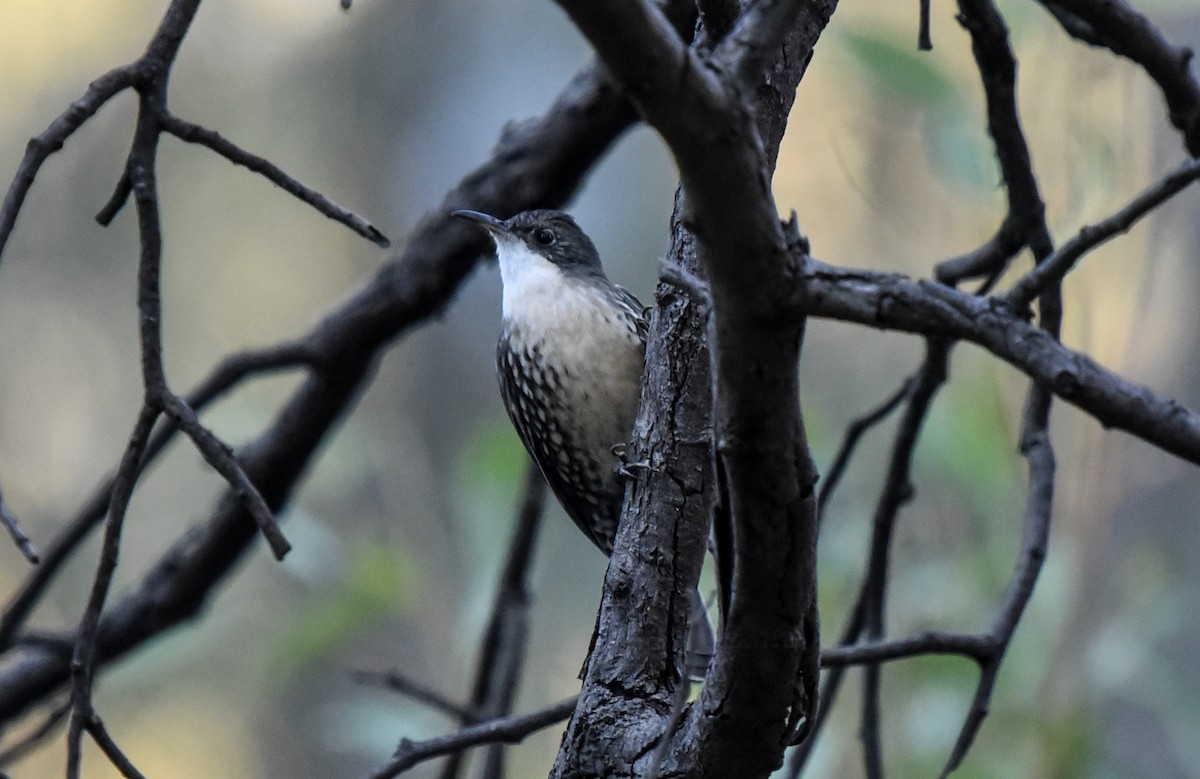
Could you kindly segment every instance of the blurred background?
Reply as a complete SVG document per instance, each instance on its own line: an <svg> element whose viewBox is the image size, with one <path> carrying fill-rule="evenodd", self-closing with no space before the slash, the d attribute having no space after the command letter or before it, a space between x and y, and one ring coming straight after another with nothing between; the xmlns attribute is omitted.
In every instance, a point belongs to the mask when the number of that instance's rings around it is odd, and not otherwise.
<svg viewBox="0 0 1200 779"><path fill-rule="evenodd" d="M221 589L204 617L139 651L101 677L96 702L120 744L148 777L357 777L389 755L399 738L436 736L452 724L419 704L353 682L352 671L396 669L458 698L467 696L475 654L513 516L524 460L495 392L493 353L499 322L499 279L491 267L473 276L443 317L416 330L390 350L368 392L330 440L284 517L294 551L279 564L260 545ZM172 76L172 110L225 136L377 223L396 244L445 191L485 158L507 121L540 114L589 52L554 4L521 0L358 2L346 13L335 0L206 0ZM1192 615L1200 590L1200 472L1059 403L1053 415L1060 469L1050 558L1000 677L994 703L961 777L1184 777L1200 775L1200 623ZM933 52L916 52L916 4L844 0L801 87L774 184L781 213L794 209L821 260L927 276L935 262L979 246L998 226L1004 208L967 37L948 3L934 3ZM0 267L0 485L33 541L45 546L120 455L141 399L134 304L137 234L128 209L106 230L92 220L121 173L136 103L126 94L107 107L42 168ZM161 144L166 361L173 388L186 391L228 352L299 335L383 264L388 255L224 159L166 137ZM1025 468L1015 448L1025 378L973 347L960 346L917 453L917 497L901 517L890 603L888 634L985 628L1008 578L1019 538ZM1108 214L1184 156L1153 86L1137 68L1069 41L1038 5L1001 2L1019 59L1023 118L1057 240ZM1068 280L1065 340L1115 370L1195 408L1200 405L1196 294L1200 198L1191 191L1085 262ZM25 146L99 74L140 54L167 4L161 0L49 0L0 3L0 179L7 187ZM649 301L666 238L676 171L656 138L642 128L623 138L570 207L597 242L612 277ZM532 647L518 706L525 710L574 693L592 627L605 562L555 507L536 557ZM804 407L818 463L827 468L846 423L889 395L921 360L920 339L814 321L804 351ZM974 688L975 667L962 659L929 659L890 664L884 673L885 751L894 776L932 776L948 754ZM177 444L138 489L127 526L115 594L119 595L190 525L204 518L221 485L190 446ZM821 606L827 641L839 633L864 565L866 537L892 425L868 437L829 510L821 542ZM297 379L286 376L253 382L205 414L205 421L232 444L255 438ZM859 776L856 682L852 677L806 777ZM66 568L33 621L41 629L67 629L77 623L97 560L95 539ZM1200 46L1200 9L1193 0L1139 0L1176 43ZM511 777L545 775L560 737L554 728L511 750ZM13 779L60 776L65 756L60 738L9 769ZM13 591L28 566L6 541L0 544L0 594ZM87 777L117 776L102 757L88 753Z"/></svg>

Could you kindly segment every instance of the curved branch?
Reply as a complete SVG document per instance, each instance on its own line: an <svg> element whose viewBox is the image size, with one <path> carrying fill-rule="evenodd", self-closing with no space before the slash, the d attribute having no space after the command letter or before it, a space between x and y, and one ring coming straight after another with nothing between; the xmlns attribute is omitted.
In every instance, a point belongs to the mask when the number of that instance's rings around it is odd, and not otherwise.
<svg viewBox="0 0 1200 779"><path fill-rule="evenodd" d="M50 155L60 150L68 139L105 104L115 96L139 82L139 74L134 66L125 66L111 71L92 82L85 93L57 118L40 134L29 141L24 155L0 208L0 257L6 245L26 197L41 167Z"/></svg>
<svg viewBox="0 0 1200 779"><path fill-rule="evenodd" d="M889 641L842 646L822 651L821 662L823 668L839 668L856 665L873 664L928 655L947 654L961 655L982 663L992 655L994 647L992 641L984 635L927 632L907 638Z"/></svg>

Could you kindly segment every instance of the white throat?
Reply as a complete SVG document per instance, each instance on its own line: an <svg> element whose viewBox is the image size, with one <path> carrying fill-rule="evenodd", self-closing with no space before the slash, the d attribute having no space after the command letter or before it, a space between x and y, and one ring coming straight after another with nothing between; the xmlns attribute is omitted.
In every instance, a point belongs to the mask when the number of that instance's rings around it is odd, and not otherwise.
<svg viewBox="0 0 1200 779"><path fill-rule="evenodd" d="M554 300L562 295L565 280L561 270L546 259L533 251L522 241L502 239L496 243L503 289L502 298L503 317L513 321L523 321L546 309Z"/></svg>

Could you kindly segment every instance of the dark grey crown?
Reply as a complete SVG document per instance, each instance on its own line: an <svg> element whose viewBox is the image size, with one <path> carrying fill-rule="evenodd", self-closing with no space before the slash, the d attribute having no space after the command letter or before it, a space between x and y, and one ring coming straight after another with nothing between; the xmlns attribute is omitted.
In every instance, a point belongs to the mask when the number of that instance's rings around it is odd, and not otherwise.
<svg viewBox="0 0 1200 779"><path fill-rule="evenodd" d="M604 274L595 245L568 213L552 210L533 210L520 213L503 222L509 234L525 243L533 251L566 270L571 270Z"/></svg>

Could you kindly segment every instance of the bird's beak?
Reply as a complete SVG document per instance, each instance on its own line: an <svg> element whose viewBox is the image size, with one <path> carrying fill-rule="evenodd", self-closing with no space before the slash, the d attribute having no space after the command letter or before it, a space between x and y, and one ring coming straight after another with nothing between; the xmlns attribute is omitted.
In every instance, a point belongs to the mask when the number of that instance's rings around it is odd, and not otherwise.
<svg viewBox="0 0 1200 779"><path fill-rule="evenodd" d="M493 236L508 234L509 230L503 221L495 217L481 212L470 210L454 210L451 215L457 217L470 221L474 223Z"/></svg>

